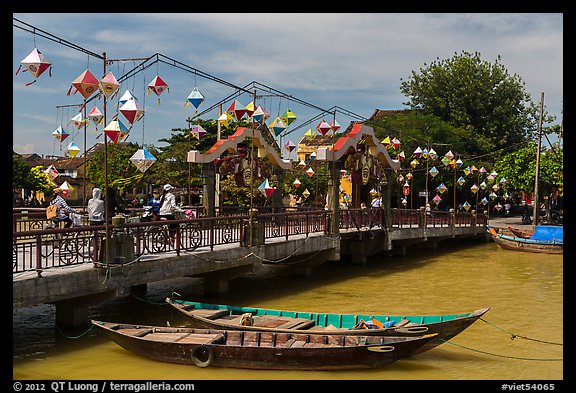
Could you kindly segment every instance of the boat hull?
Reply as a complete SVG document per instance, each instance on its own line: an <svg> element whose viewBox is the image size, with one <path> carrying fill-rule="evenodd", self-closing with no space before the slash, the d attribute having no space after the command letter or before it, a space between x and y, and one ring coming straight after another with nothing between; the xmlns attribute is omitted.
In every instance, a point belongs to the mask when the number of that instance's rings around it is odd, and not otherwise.
<svg viewBox="0 0 576 393"><path fill-rule="evenodd" d="M540 242L529 242L530 239L518 238L511 238L503 237L503 235L490 233L491 237L498 245L504 249L527 252L553 254L563 254L563 244L559 244Z"/></svg>
<svg viewBox="0 0 576 393"><path fill-rule="evenodd" d="M220 336L219 343L201 342L195 338L196 342L186 342L188 337L202 337L201 329L160 327L112 323L99 321L91 321L94 325L102 329L107 336L118 345L137 355L161 362L195 365L201 367L224 367L254 369L289 370L326 370L369 369L382 367L408 356L434 337L430 335L411 338L401 337L376 337L367 344L349 344L341 345L341 338L323 334L320 338L305 338L306 334L295 333L296 340L287 334L283 342L277 332L254 333L252 338L249 333L241 331L204 330L210 338L216 334ZM302 346L293 347L295 341Z"/></svg>
<svg viewBox="0 0 576 393"><path fill-rule="evenodd" d="M331 329L324 324L319 323L320 317L327 314L305 313L299 312L298 315L307 314L317 322L306 328L282 328L266 326L246 326L239 323L237 318L226 319L234 315L250 312L259 315L266 313L277 314L279 310L262 309L247 307L217 305L166 298L167 303L187 317L187 321L191 327L210 329L219 329L253 331L287 332L302 331L313 333L328 333L332 335L385 336L416 337L425 334L437 334L434 338L414 352L414 354L421 353L434 348L451 339L466 329L489 310L489 308L482 308L466 314L460 314L454 317L447 315L394 317L399 319L406 318L412 321L407 325L395 327L368 329L335 328ZM222 309L229 309L230 313L226 317L214 319L197 314L193 311L208 306ZM369 316L382 321L392 318L389 316L376 315ZM339 314L348 317L359 317L358 315L346 314ZM426 318L435 322L425 322ZM190 310L191 305L195 308ZM368 316L363 316L368 320Z"/></svg>

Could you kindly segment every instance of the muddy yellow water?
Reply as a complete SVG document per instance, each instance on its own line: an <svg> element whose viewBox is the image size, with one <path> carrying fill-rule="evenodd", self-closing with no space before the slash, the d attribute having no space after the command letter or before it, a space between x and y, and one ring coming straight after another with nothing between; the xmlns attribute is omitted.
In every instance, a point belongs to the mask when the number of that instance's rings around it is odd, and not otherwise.
<svg viewBox="0 0 576 393"><path fill-rule="evenodd" d="M306 278L284 271L266 269L231 281L228 293L217 296L204 296L202 279L180 279L149 285L146 294L113 299L90 308L89 318L107 321L181 325L185 322L162 302L175 290L184 299L269 308L323 312L394 314L434 314L466 312L485 307L491 310L461 334L433 350L401 360L380 369L357 371L277 371L188 366L158 362L134 355L105 338L102 333L93 329L70 334L54 327L55 307L47 305L15 310L13 314L13 379L166 380L272 380L279 379L372 380L563 380L563 345L563 321L563 255L536 254L504 250L491 242L457 243L443 242L436 250L410 249L406 257L379 256L371 258L366 266L331 262L315 268L311 277Z"/></svg>

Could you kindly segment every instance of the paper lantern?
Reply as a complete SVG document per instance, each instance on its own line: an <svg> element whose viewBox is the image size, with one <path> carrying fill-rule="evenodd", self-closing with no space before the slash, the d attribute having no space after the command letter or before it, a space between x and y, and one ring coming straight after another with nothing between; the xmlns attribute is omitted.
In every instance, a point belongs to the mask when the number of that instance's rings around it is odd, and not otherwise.
<svg viewBox="0 0 576 393"><path fill-rule="evenodd" d="M197 88L198 87L194 87L190 94L188 95L187 100L188 103L193 105L196 109L200 106L199 105L203 103L205 99L203 95L201 93Z"/></svg>
<svg viewBox="0 0 576 393"><path fill-rule="evenodd" d="M99 82L88 69L82 73L72 82L72 86L76 88L74 95L77 91L86 99L99 90ZM70 88L67 95L70 95Z"/></svg>
<svg viewBox="0 0 576 393"><path fill-rule="evenodd" d="M139 170L143 173L149 169L155 164L157 160L155 156L145 147L138 150L131 156L130 160L137 168Z"/></svg>
<svg viewBox="0 0 576 393"><path fill-rule="evenodd" d="M112 94L113 94L117 92L120 86L120 85L111 71L110 71L100 80L99 85L100 89L104 94L108 99Z"/></svg>
<svg viewBox="0 0 576 393"><path fill-rule="evenodd" d="M21 62L21 64L16 72L16 76L21 69L24 65L24 72L29 72L36 78L40 76L48 69L50 69L49 74L51 74L51 62L35 47ZM35 78L32 82L26 83L26 87L36 82Z"/></svg>

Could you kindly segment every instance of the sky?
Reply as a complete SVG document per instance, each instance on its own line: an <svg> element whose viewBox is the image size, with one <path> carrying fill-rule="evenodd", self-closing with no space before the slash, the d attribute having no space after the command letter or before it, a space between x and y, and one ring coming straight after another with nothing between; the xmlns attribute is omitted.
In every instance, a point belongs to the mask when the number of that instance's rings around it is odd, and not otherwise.
<svg viewBox="0 0 576 393"><path fill-rule="evenodd" d="M172 128L188 128L187 118L194 115L194 106L184 106L192 89L196 87L205 98L198 111L215 108L199 117L205 120L218 118L216 104L223 101L223 110L227 110L233 100L227 98L240 93L235 99L245 106L254 98L238 89L256 82L256 105L261 105L270 115L268 123L289 109L297 118L288 128L281 144L289 140L297 143L305 132L324 119L331 123L335 115L325 112L337 107L336 120L343 129L352 121L370 117L376 109L404 109L408 100L400 91L401 82L432 62L451 58L463 52L480 53L482 60L493 63L498 59L510 74L520 76L533 102L539 105L543 92L545 110L557 119L551 124L561 124L563 107L563 13L557 13L246 13L13 13L13 34L13 151L21 154L64 155L72 141L84 152L84 128L78 129L69 121L76 115L84 99L79 93L68 95L72 82L87 69L98 79L104 76L103 61L87 53L102 55L114 60L107 68L118 79L130 74L121 84L118 96L107 104L107 122L117 112L117 99L128 89L135 96L146 115L134 123L126 140L141 144L166 145L158 140L170 137ZM35 78L28 72L16 72L24 59L36 47L52 64L52 69ZM90 124L86 130L86 148L104 140L95 138L105 125ZM148 91L148 85L158 74L169 86L160 96ZM61 125L70 135L64 142L57 141L52 134ZM94 99L86 105L88 112L95 106L103 111L103 99ZM157 54L161 55L147 62L144 70L139 66L143 60ZM45 39L46 33L55 40Z"/></svg>

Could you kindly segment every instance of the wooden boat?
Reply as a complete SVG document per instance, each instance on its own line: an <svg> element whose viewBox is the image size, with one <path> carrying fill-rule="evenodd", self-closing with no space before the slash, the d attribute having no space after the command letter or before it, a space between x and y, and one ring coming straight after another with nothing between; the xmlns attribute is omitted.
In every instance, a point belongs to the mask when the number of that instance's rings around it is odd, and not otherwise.
<svg viewBox="0 0 576 393"><path fill-rule="evenodd" d="M434 338L434 334L412 337L376 336L353 336L322 334L311 334L296 332L286 333L213 330L178 327L162 327L98 321L92 320L92 324L103 330L108 337L120 346L135 354L155 360L165 362L195 365L199 367L211 366L256 369L300 370L330 370L375 368L384 366L408 356Z"/></svg>
<svg viewBox="0 0 576 393"><path fill-rule="evenodd" d="M357 336L372 335L397 336L414 336L437 333L436 337L417 350L417 354L431 349L456 336L487 312L490 308L482 308L469 313L438 315L412 316L402 316L363 314L338 314L280 310L262 308L212 304L167 298L166 302L188 318L190 326L200 328L253 331L288 332L300 331L338 335Z"/></svg>
<svg viewBox="0 0 576 393"><path fill-rule="evenodd" d="M499 233L492 227L488 227L487 231L495 242L504 249L528 252L554 254L563 254L563 227L551 226L537 226L534 232L529 238L507 235Z"/></svg>

